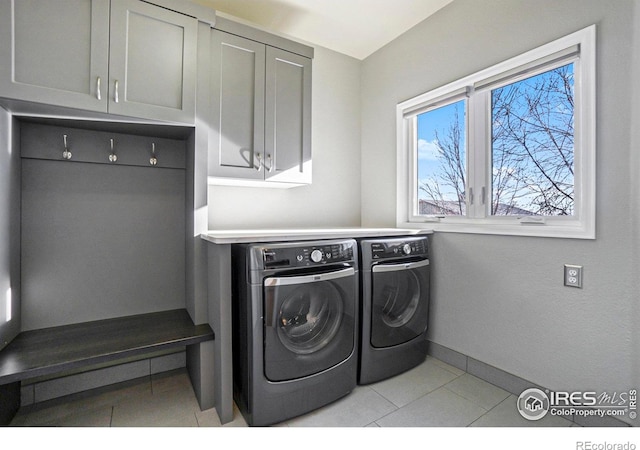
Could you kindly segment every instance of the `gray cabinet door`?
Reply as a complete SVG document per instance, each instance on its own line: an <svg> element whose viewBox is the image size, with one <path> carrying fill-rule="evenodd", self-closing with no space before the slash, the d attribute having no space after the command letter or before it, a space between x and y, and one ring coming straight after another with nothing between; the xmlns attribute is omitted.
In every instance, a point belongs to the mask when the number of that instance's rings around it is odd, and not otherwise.
<svg viewBox="0 0 640 450"><path fill-rule="evenodd" d="M111 11L110 63L109 84L109 113L192 124L195 117L195 92L197 44L197 19L137 0L112 0Z"/></svg>
<svg viewBox="0 0 640 450"><path fill-rule="evenodd" d="M212 30L211 37L211 93L212 119L209 159L209 176L260 180L264 179L263 159L264 155L264 99L265 45L224 32Z"/></svg>
<svg viewBox="0 0 640 450"><path fill-rule="evenodd" d="M311 59L231 34L213 29L211 45L211 89L212 121L209 160L209 175L217 179L214 183L227 184L219 179L229 178L303 184L311 183Z"/></svg>
<svg viewBox="0 0 640 450"><path fill-rule="evenodd" d="M108 69L109 0L58 0L52 1L30 0L0 0L0 96L15 99L96 111L107 112L106 87Z"/></svg>
<svg viewBox="0 0 640 450"><path fill-rule="evenodd" d="M266 180L295 183L311 183L311 59L267 46L266 74L265 155Z"/></svg>

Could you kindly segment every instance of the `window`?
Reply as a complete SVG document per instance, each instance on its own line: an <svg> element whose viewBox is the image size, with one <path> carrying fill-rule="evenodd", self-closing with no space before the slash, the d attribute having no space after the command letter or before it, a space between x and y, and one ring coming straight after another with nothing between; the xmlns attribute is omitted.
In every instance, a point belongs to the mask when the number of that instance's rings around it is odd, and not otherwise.
<svg viewBox="0 0 640 450"><path fill-rule="evenodd" d="M466 211L465 195L466 191L466 128L465 124L466 112L466 100L459 101L432 109L417 115L417 196L418 202L416 206L418 215L465 215Z"/></svg>
<svg viewBox="0 0 640 450"><path fill-rule="evenodd" d="M506 85L491 91L491 197L489 214L497 216L573 216L575 203L574 176L574 63L570 63Z"/></svg>
<svg viewBox="0 0 640 450"><path fill-rule="evenodd" d="M399 104L397 109L398 137L398 225L414 227L429 223L435 230L595 239L595 25L470 76Z"/></svg>

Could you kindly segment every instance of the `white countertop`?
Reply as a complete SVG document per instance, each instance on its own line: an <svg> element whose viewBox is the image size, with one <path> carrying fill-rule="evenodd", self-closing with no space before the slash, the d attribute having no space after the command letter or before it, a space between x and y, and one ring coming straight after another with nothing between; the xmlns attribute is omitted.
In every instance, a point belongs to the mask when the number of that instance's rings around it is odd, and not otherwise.
<svg viewBox="0 0 640 450"><path fill-rule="evenodd" d="M383 228L320 228L316 229L268 229L246 230L211 230L206 233L199 236L203 239L216 244L252 243L286 241L344 238L359 238L389 236L407 236L433 234L431 230L413 229Z"/></svg>

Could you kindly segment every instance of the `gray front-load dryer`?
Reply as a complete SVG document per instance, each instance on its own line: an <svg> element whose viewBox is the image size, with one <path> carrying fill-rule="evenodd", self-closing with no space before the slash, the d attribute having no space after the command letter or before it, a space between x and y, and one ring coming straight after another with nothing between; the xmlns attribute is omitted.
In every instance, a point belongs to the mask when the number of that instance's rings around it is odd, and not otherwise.
<svg viewBox="0 0 640 450"><path fill-rule="evenodd" d="M387 238L367 239L360 241L361 273L361 324L359 369L358 380L359 384L369 384L399 374L416 366L425 360L427 352L427 333L429 314L430 290L430 267L428 243L428 237L403 237L399 238Z"/></svg>
<svg viewBox="0 0 640 450"><path fill-rule="evenodd" d="M233 295L233 351L234 399L249 425L258 426L273 424L300 415L327 404L349 393L357 385L358 296L357 243L352 240L327 240L305 242L234 245L232 255L234 264Z"/></svg>

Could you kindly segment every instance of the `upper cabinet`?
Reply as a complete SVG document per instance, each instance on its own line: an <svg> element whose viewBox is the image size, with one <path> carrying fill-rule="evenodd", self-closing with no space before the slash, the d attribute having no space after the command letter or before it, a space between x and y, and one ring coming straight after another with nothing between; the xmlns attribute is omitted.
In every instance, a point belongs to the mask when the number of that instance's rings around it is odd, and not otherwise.
<svg viewBox="0 0 640 450"><path fill-rule="evenodd" d="M216 26L229 29L233 32L212 30L210 87L212 111L209 163L210 184L248 185L276 186L285 187L311 183L311 48L300 45L300 53L281 49L291 42L275 38L274 44L261 42L264 38L259 32L218 19Z"/></svg>
<svg viewBox="0 0 640 450"><path fill-rule="evenodd" d="M271 47L266 47L265 144L266 163L265 168L265 178L270 181L277 181L293 183L311 183L311 59Z"/></svg>
<svg viewBox="0 0 640 450"><path fill-rule="evenodd" d="M197 38L197 19L192 17L138 0L0 0L0 97L147 119L193 124L195 113L195 93Z"/></svg>
<svg viewBox="0 0 640 450"><path fill-rule="evenodd" d="M111 9L111 24L109 58L109 113L188 123L193 123L195 115L195 89L197 61L197 19L136 0L112 0Z"/></svg>
<svg viewBox="0 0 640 450"><path fill-rule="evenodd" d="M258 180L264 180L263 165L264 161L265 73L265 62L266 52L265 45L251 40L212 29L210 86L212 111L212 121L209 157L209 175Z"/></svg>
<svg viewBox="0 0 640 450"><path fill-rule="evenodd" d="M110 7L109 0L71 0L42 2L37 0L0 0L0 96L9 98L107 112L107 106L109 15Z"/></svg>

